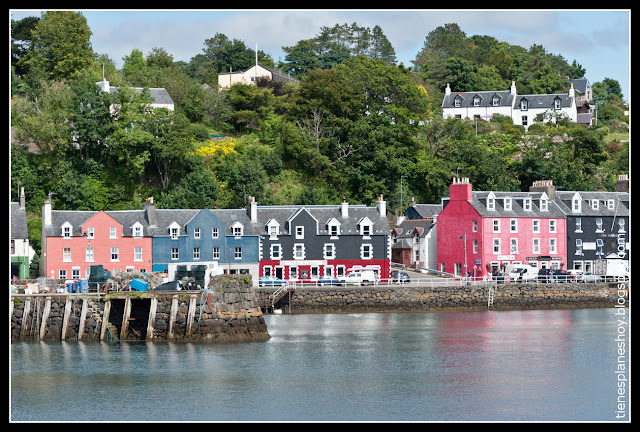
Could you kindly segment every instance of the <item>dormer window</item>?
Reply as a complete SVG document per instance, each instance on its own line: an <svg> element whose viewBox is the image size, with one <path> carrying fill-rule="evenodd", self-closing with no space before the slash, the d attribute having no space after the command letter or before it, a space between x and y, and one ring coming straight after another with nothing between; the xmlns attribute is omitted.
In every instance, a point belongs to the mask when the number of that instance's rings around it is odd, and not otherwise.
<svg viewBox="0 0 640 432"><path fill-rule="evenodd" d="M597 210L599 209L599 201L596 199L595 199L591 201L591 205L592 209Z"/></svg>
<svg viewBox="0 0 640 432"><path fill-rule="evenodd" d="M475 96L473 100L473 103L475 107L479 107L481 104L481 97L479 96Z"/></svg>
<svg viewBox="0 0 640 432"><path fill-rule="evenodd" d="M614 210L615 206L615 203L613 199L609 199L608 201L607 199L607 208L610 210Z"/></svg>
<svg viewBox="0 0 640 432"><path fill-rule="evenodd" d="M523 209L526 211L530 211L532 208L532 202L531 198L524 198L523 203Z"/></svg>
<svg viewBox="0 0 640 432"><path fill-rule="evenodd" d="M540 210L543 211L548 211L548 201L546 195L547 194L543 194L540 199L539 204Z"/></svg>
<svg viewBox="0 0 640 432"><path fill-rule="evenodd" d="M179 235L180 235L180 225L175 222L173 222L169 227L170 238L173 240L177 240Z"/></svg>
<svg viewBox="0 0 640 432"><path fill-rule="evenodd" d="M274 219L272 219L267 222L267 231L269 235L270 239L276 239L279 234L279 223Z"/></svg>
<svg viewBox="0 0 640 432"><path fill-rule="evenodd" d="M131 227L132 231L132 234L134 238L139 238L143 236L143 229L142 225L138 222L137 222Z"/></svg>
<svg viewBox="0 0 640 432"><path fill-rule="evenodd" d="M573 212L581 212L581 198L579 194L575 194L572 199L572 206L571 208Z"/></svg>
<svg viewBox="0 0 640 432"><path fill-rule="evenodd" d="M520 102L520 109L524 111L528 110L528 101L526 99L522 99Z"/></svg>
<svg viewBox="0 0 640 432"><path fill-rule="evenodd" d="M231 234L236 237L241 237L243 234L243 225L239 222L235 222L231 227Z"/></svg>
<svg viewBox="0 0 640 432"><path fill-rule="evenodd" d="M334 217L327 222L327 227L329 234L330 235L332 239L337 239L340 234L340 223L341 222L337 221Z"/></svg>
<svg viewBox="0 0 640 432"><path fill-rule="evenodd" d="M487 210L494 211L495 209L495 195L491 191L487 197L487 201L486 206L487 206Z"/></svg>
<svg viewBox="0 0 640 432"><path fill-rule="evenodd" d="M458 94L454 100L454 107L458 108L461 107L462 103L462 99Z"/></svg>
<svg viewBox="0 0 640 432"><path fill-rule="evenodd" d="M365 238L369 238L372 232L372 222L366 217L359 221L358 225L360 234Z"/></svg>
<svg viewBox="0 0 640 432"><path fill-rule="evenodd" d="M504 198L504 210L507 211L511 211L512 209L512 200L509 196L508 198Z"/></svg>
<svg viewBox="0 0 640 432"><path fill-rule="evenodd" d="M73 231L72 226L69 222L65 222L61 227L61 236L64 238L71 238L73 234Z"/></svg>
<svg viewBox="0 0 640 432"><path fill-rule="evenodd" d="M555 108L556 110L560 110L562 107L562 102L560 98L555 98L554 102Z"/></svg>
<svg viewBox="0 0 640 432"><path fill-rule="evenodd" d="M500 102L500 97L498 95L494 95L492 99L492 106L496 107L499 106Z"/></svg>

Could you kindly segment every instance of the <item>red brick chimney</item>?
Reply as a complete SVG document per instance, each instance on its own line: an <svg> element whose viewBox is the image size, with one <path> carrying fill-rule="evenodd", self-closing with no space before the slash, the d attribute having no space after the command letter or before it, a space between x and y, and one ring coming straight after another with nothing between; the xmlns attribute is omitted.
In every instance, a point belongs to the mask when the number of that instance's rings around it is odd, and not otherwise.
<svg viewBox="0 0 640 432"><path fill-rule="evenodd" d="M453 182L450 186L450 201L470 201L472 198L472 186L469 182L469 178L464 178L454 177Z"/></svg>

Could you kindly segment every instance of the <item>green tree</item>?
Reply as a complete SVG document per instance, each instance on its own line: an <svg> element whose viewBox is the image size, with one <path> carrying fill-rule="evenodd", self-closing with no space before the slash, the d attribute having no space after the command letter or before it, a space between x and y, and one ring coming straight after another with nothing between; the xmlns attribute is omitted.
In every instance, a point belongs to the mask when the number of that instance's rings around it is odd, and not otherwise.
<svg viewBox="0 0 640 432"><path fill-rule="evenodd" d="M90 41L91 32L84 16L80 13L65 11L49 11L42 13L42 18L37 23L31 32L32 42L31 48L20 63L29 69L38 66L44 70L50 78L56 80L73 78L83 69L89 67L94 60L94 55Z"/></svg>

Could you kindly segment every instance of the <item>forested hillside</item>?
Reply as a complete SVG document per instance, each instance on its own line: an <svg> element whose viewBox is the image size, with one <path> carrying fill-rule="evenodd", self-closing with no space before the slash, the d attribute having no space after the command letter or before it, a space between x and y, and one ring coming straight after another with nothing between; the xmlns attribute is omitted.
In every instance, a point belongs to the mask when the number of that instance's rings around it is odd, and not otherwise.
<svg viewBox="0 0 640 432"><path fill-rule="evenodd" d="M479 90L507 90L514 80L520 94L567 92L571 79L590 76L574 59L571 64L560 55L548 53L543 46L519 47L489 36L468 36L454 23L430 31L411 66L396 63L394 49L378 26L370 29L355 24L321 28L316 37L284 48L287 56L277 65L268 53L258 52L259 63L289 72L301 82L284 85L262 80L256 85L235 85L226 91L217 91L217 73L247 69L255 62L255 52L242 41L217 33L205 41L193 40L203 51L188 62L174 61L172 55L160 46L145 54L134 48L119 70L105 53L94 53L89 42L91 31L81 13L59 11L12 23L11 132L11 200L17 202L20 186L24 187L33 230L39 223L40 206L50 192L56 209L108 210L142 208L145 198L153 196L159 208L242 208L248 196L255 196L259 204L320 204L341 202L343 196L351 203L371 204L383 193L391 211L402 209L413 196L420 203L435 203L448 194L448 186L456 172L470 179L476 190L527 190L533 180L551 179L558 188L568 190L615 190L616 175L629 172L628 121L618 82L610 79L592 84L599 107L596 128L567 123L532 126L527 133L508 118L495 118L490 121L442 120L441 103L447 82L456 91ZM175 112L148 108L149 94L125 91L125 87L166 88L176 106ZM95 85L104 76L112 86L122 87L116 99Z"/></svg>

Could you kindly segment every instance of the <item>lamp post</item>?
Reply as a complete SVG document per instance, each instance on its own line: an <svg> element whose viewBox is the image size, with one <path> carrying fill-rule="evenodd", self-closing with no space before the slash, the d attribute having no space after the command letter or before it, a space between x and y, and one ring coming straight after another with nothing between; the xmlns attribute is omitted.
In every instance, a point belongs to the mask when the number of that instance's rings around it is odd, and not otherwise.
<svg viewBox="0 0 640 432"><path fill-rule="evenodd" d="M466 232L465 234L460 236L460 240L464 240L464 278L465 282L468 274L467 265L467 249Z"/></svg>

